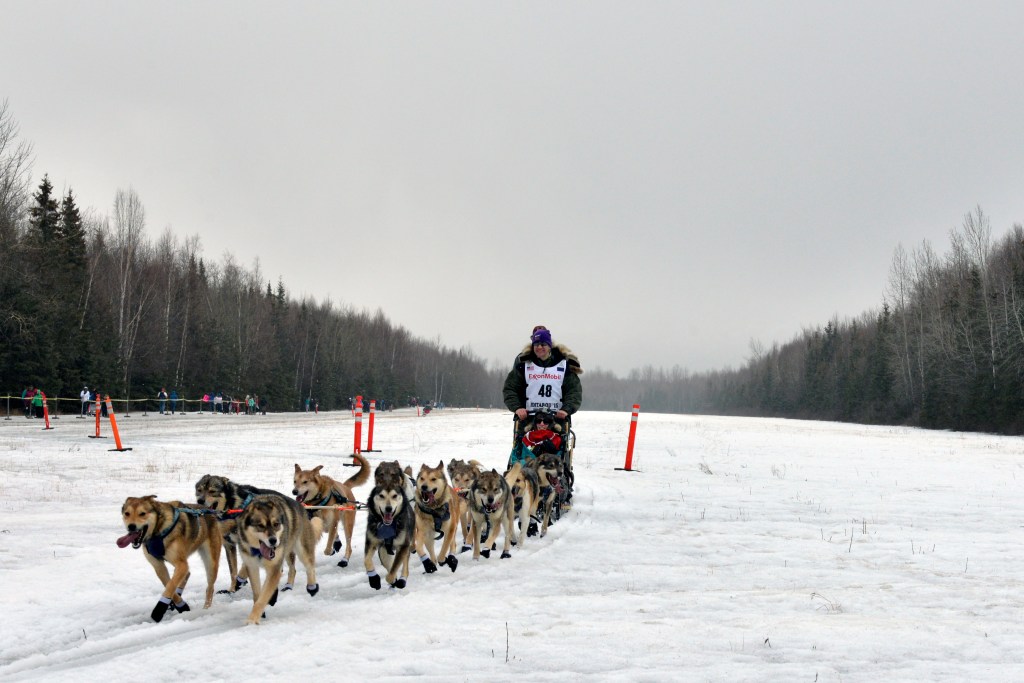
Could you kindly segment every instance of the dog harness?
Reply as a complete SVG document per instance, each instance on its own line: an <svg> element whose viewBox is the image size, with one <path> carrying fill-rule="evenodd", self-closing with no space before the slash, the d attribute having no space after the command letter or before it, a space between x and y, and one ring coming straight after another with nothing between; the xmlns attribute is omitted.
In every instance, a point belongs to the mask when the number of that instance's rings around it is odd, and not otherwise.
<svg viewBox="0 0 1024 683"><path fill-rule="evenodd" d="M171 524L165 531L159 532L145 542L146 550L156 559L163 560L166 552L164 539L173 531L179 520L181 511L198 517L203 515L205 511L188 508L181 508L173 507L174 511Z"/></svg>
<svg viewBox="0 0 1024 683"><path fill-rule="evenodd" d="M174 508L174 513L171 524L165 531L159 532L145 542L146 549L155 559L163 560L165 553L165 547L164 538L172 532L178 522L179 518L179 512L177 508Z"/></svg>
<svg viewBox="0 0 1024 683"><path fill-rule="evenodd" d="M222 521L234 519L241 515L245 508L252 502L254 496L251 492L241 504L240 508L236 509L226 510L218 516L218 519Z"/></svg>
<svg viewBox="0 0 1024 683"><path fill-rule="evenodd" d="M481 536L481 542L485 541L485 540L491 536L492 526L490 516L485 517L486 522L486 526Z"/></svg>
<svg viewBox="0 0 1024 683"><path fill-rule="evenodd" d="M386 551L389 555L394 555L394 541L397 536L397 519L390 524L380 522L377 526L375 533L376 537L382 541Z"/></svg>
<svg viewBox="0 0 1024 683"><path fill-rule="evenodd" d="M416 502L419 508L423 512L429 514L433 517L434 525L434 531L439 534L434 540L440 540L444 535L442 529L443 523L451 518L449 503L445 503L442 507L436 509L427 507L420 502Z"/></svg>

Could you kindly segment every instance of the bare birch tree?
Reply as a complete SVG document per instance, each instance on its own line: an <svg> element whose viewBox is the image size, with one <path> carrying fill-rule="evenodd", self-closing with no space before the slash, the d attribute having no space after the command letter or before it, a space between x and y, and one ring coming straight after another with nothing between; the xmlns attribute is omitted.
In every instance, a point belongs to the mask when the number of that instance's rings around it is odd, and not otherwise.
<svg viewBox="0 0 1024 683"><path fill-rule="evenodd" d="M907 253L901 243L895 250L890 268L886 298L897 318L899 331L896 347L893 351L896 358L899 371L900 382L904 387L904 393L908 403L914 404L913 362L911 356L911 345L910 328L911 316L910 305L912 289L911 269Z"/></svg>
<svg viewBox="0 0 1024 683"><path fill-rule="evenodd" d="M19 139L19 127L12 115L6 98L0 104L0 247L4 247L8 244L20 217L24 211L31 184L32 145L25 141ZM0 265L4 264L6 249L0 248Z"/></svg>
<svg viewBox="0 0 1024 683"><path fill-rule="evenodd" d="M118 355L122 369L124 386L128 388L129 370L140 323L151 292L151 287L135 291L139 283L140 253L144 249L143 234L145 223L145 210L136 192L130 187L128 190L118 190L115 197L113 224L113 245L118 289L116 296Z"/></svg>
<svg viewBox="0 0 1024 683"><path fill-rule="evenodd" d="M991 240L991 224L979 205L974 212L965 215L962 228L965 244L969 258L978 271L980 278L982 305L988 335L986 352L989 360L989 370L994 383L997 371L997 340L995 322L995 313L990 296L991 288L990 276Z"/></svg>

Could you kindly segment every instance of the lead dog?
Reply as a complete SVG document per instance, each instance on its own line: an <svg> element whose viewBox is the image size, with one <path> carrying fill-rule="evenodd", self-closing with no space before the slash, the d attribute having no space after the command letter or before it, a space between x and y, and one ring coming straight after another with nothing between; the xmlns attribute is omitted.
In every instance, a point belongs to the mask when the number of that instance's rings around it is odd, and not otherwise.
<svg viewBox="0 0 1024 683"><path fill-rule="evenodd" d="M318 518L309 519L306 512L298 502L278 495L261 494L256 496L236 520L238 534L243 550L243 559L252 585L254 605L247 620L248 624L258 624L267 606L275 603L285 558L290 566L285 591L290 589L296 577L296 555L305 566L307 580L306 589L310 596L315 596L319 589L315 569L315 545L322 531L322 521ZM260 568L266 572L265 581L261 579Z"/></svg>
<svg viewBox="0 0 1024 683"><path fill-rule="evenodd" d="M236 532L236 519L257 495L273 495L288 499L282 493L245 484L239 484L223 476L206 474L198 480L195 486L196 499L199 505L217 512L223 538L223 544L230 574L230 588L227 592L235 592L247 583L247 573L244 567L239 572L238 561L238 536Z"/></svg>
<svg viewBox="0 0 1024 683"><path fill-rule="evenodd" d="M353 488L366 483L370 476L370 464L360 453L352 456L360 463L358 472L343 482L339 482L320 472L323 466L319 465L311 470L304 470L296 463L293 480L294 487L292 492L300 504L319 507L327 506L327 509L307 510L308 513L321 518L328 533L324 554L329 556L341 549L342 543L338 536L339 520L343 524L346 547L344 557L336 565L340 567L347 567L352 554L352 537L356 516Z"/></svg>
<svg viewBox="0 0 1024 683"><path fill-rule="evenodd" d="M381 589L381 580L375 568L374 553L378 556L387 571L386 580L389 585L402 589L407 585L409 556L413 548L416 532L416 516L412 509L411 499L406 496L402 480L387 476L372 489L367 504L368 514L365 533L364 564L370 586L376 590ZM398 577L399 570L403 576Z"/></svg>
<svg viewBox="0 0 1024 683"><path fill-rule="evenodd" d="M205 566L207 577L207 587L203 609L209 608L212 602L221 546L221 534L216 520L193 507L187 507L179 501L165 502L157 501L154 495L140 497L127 497L122 507L122 518L128 533L116 540L121 549L130 545L134 548L144 547L144 556L151 565L164 588L159 601L150 614L155 622L161 621L171 604L172 598L176 601L174 607L179 612L189 611L189 606L181 597L180 592L184 587L190 574L188 557L198 551ZM170 564L174 570L173 576L169 574L166 564Z"/></svg>
<svg viewBox="0 0 1024 683"><path fill-rule="evenodd" d="M476 561L480 556L489 557L490 549L495 542L500 530L504 528L505 538L501 559L512 557L510 552L514 506L509 486L504 477L493 469L479 474L470 490L469 503L472 519L473 557ZM481 552L481 545L485 548Z"/></svg>
<svg viewBox="0 0 1024 683"><path fill-rule="evenodd" d="M420 558L426 572L431 573L437 571L438 558L442 558L439 564L448 566L452 572L456 571L458 561L453 554L461 512L462 499L458 497L450 487L446 476L444 464L442 460L436 468L423 464L416 477L415 502L418 547L425 548L426 554ZM435 553L435 542L439 538L443 539L439 553Z"/></svg>

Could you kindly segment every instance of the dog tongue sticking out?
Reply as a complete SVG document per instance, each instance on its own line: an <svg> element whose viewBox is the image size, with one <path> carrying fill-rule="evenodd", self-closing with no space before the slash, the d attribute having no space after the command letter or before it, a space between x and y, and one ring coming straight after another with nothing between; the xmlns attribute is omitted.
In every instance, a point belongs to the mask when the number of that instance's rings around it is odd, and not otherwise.
<svg viewBox="0 0 1024 683"><path fill-rule="evenodd" d="M131 544L137 543L140 535L141 535L141 531L137 530L129 533L117 539L116 543L119 548L124 548Z"/></svg>
<svg viewBox="0 0 1024 683"><path fill-rule="evenodd" d="M260 553L263 558L269 560L274 558L276 554L274 548L268 546L261 541L260 544Z"/></svg>

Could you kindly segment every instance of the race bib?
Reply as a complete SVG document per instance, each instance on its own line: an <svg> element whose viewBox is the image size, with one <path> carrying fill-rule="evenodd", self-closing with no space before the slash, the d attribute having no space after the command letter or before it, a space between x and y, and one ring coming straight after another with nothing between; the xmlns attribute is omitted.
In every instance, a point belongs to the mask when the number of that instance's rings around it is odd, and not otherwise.
<svg viewBox="0 0 1024 683"><path fill-rule="evenodd" d="M562 386L566 371L566 363L562 362L553 367L540 367L529 361L525 366L526 392L526 409L531 412L542 408L546 408L554 411L562 408Z"/></svg>

